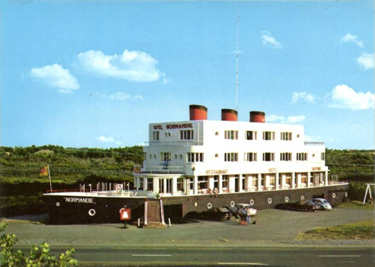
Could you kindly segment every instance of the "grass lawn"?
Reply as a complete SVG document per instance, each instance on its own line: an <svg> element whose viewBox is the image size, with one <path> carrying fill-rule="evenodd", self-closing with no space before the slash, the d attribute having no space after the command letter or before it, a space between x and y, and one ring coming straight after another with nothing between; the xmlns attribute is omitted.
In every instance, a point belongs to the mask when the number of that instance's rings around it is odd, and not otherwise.
<svg viewBox="0 0 375 267"><path fill-rule="evenodd" d="M335 227L320 228L301 233L297 236L296 240L352 240L350 239L370 240L375 239L375 220L353 223L334 226Z"/></svg>
<svg viewBox="0 0 375 267"><path fill-rule="evenodd" d="M375 208L375 206L367 203L366 202L364 206L362 203L364 202L358 201L351 201L349 202L343 203L338 205L337 207L342 208L350 208L354 209L369 210L374 210Z"/></svg>

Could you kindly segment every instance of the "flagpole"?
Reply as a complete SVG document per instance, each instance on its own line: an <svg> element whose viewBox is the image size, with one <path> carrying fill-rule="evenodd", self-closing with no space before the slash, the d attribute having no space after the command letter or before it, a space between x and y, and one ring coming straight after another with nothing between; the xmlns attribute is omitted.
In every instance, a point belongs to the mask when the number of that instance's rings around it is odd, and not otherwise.
<svg viewBox="0 0 375 267"><path fill-rule="evenodd" d="M52 194L52 186L50 172L50 168L48 163L47 167L48 169L48 173L50 185L50 190Z"/></svg>

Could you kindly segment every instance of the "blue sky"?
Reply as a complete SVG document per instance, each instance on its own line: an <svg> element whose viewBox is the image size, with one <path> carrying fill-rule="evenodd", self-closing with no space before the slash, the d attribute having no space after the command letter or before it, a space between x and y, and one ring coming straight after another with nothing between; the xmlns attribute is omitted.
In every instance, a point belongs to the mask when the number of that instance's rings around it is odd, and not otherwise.
<svg viewBox="0 0 375 267"><path fill-rule="evenodd" d="M249 121L249 111L258 110L266 112L266 122L303 124L308 141L323 141L329 149L374 149L374 1L277 1L203 2L67 1L0 1L0 46L1 146L23 146L53 144L68 147L114 147L138 145L148 141L148 123L189 120L189 104L200 104L208 107L208 120L220 120L222 107L236 109L236 19L240 14L239 49L239 121Z"/></svg>

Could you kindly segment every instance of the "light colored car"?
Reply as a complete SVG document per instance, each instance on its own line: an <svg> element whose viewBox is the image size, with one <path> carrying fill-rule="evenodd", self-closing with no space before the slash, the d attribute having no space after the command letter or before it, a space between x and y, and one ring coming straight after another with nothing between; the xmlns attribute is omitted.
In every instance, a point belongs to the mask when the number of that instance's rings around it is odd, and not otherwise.
<svg viewBox="0 0 375 267"><path fill-rule="evenodd" d="M245 203L239 203L235 206L236 208L236 210L240 208L243 209L250 208L250 216L256 216L257 214L257 210L255 208L251 208L253 207L249 204Z"/></svg>
<svg viewBox="0 0 375 267"><path fill-rule="evenodd" d="M314 198L310 201L315 205L316 209L331 210L332 208L332 207L329 202L325 199L321 198Z"/></svg>

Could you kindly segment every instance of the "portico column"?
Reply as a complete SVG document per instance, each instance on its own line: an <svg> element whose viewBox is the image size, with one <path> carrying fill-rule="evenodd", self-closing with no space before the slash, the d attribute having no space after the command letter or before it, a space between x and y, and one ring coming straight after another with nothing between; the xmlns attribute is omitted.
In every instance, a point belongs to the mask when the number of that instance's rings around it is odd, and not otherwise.
<svg viewBox="0 0 375 267"><path fill-rule="evenodd" d="M243 181L242 176L242 174L239 174L239 178L237 179L239 179L238 183L239 189L238 187L238 192L242 192L243 191L242 188Z"/></svg>
<svg viewBox="0 0 375 267"><path fill-rule="evenodd" d="M166 193L167 189L167 181L166 180L168 179L162 179L163 185L163 193Z"/></svg>
<svg viewBox="0 0 375 267"><path fill-rule="evenodd" d="M295 188L295 174L293 171L292 176L292 188Z"/></svg>
<svg viewBox="0 0 375 267"><path fill-rule="evenodd" d="M173 177L172 180L172 194L176 194L177 192L177 177Z"/></svg>
<svg viewBox="0 0 375 267"><path fill-rule="evenodd" d="M310 186L311 178L311 174L309 171L307 174L307 186L309 189Z"/></svg>
<svg viewBox="0 0 375 267"><path fill-rule="evenodd" d="M193 188L194 194L198 194L198 177L196 176L194 176L193 181Z"/></svg>
<svg viewBox="0 0 375 267"><path fill-rule="evenodd" d="M218 189L219 193L222 193L222 175L219 175L219 180L218 181L219 185L218 186L219 188Z"/></svg>
<svg viewBox="0 0 375 267"><path fill-rule="evenodd" d="M214 176L209 176L208 179L208 188L211 188L209 189L214 190Z"/></svg>
<svg viewBox="0 0 375 267"><path fill-rule="evenodd" d="M276 176L276 184L275 187L277 191L279 188L279 174L277 171Z"/></svg>
<svg viewBox="0 0 375 267"><path fill-rule="evenodd" d="M328 171L325 171L324 174L325 185L328 186Z"/></svg>
<svg viewBox="0 0 375 267"><path fill-rule="evenodd" d="M143 191L147 191L147 178L145 177L143 177Z"/></svg>
<svg viewBox="0 0 375 267"><path fill-rule="evenodd" d="M257 180L258 186L258 191L259 191L263 190L261 188L261 175L259 172L258 177L258 182Z"/></svg>
<svg viewBox="0 0 375 267"><path fill-rule="evenodd" d="M281 188L284 189L285 188L286 180L286 174L282 174L281 184Z"/></svg>
<svg viewBox="0 0 375 267"><path fill-rule="evenodd" d="M247 187L247 191L249 191L252 186L252 175L247 175L246 178Z"/></svg>
<svg viewBox="0 0 375 267"><path fill-rule="evenodd" d="M154 177L153 180L153 189L154 193L157 193L155 194L159 193L159 178Z"/></svg>

